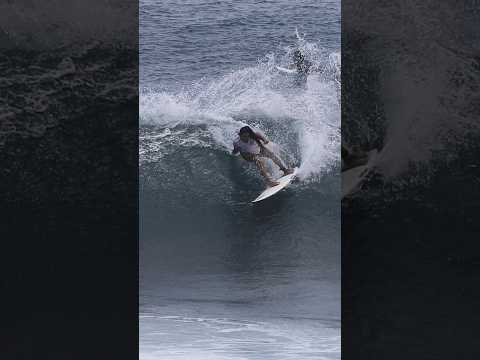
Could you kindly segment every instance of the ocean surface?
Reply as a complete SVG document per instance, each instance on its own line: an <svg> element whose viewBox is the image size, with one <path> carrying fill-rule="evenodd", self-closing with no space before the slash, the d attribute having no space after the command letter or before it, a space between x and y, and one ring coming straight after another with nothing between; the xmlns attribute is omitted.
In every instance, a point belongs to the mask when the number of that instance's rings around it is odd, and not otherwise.
<svg viewBox="0 0 480 360"><path fill-rule="evenodd" d="M340 13L340 1L195 1L141 0L140 5L140 255L140 359L340 359ZM271 149L289 164L299 166L299 179L278 195L257 204L249 203L265 188L261 176L250 164L230 154L238 129L247 124L263 132L272 142ZM312 72L305 78L279 72L275 67L291 65L292 51L301 48L312 65ZM271 173L277 177L280 171L270 164Z"/></svg>

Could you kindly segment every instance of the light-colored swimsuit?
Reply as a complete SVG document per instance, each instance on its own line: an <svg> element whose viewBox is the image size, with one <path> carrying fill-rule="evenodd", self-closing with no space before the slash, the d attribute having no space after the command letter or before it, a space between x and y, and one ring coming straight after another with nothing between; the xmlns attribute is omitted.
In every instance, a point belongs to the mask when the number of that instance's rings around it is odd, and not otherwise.
<svg viewBox="0 0 480 360"><path fill-rule="evenodd" d="M243 142L239 137L234 143L234 149L235 149L241 152L239 153L244 153L256 155L260 155L261 149L257 142L258 141L252 140L254 139L249 139L248 142Z"/></svg>

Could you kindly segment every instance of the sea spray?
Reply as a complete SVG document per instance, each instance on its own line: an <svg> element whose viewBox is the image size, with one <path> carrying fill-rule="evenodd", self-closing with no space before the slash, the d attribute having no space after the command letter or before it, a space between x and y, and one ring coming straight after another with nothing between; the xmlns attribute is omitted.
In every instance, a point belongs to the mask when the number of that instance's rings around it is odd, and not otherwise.
<svg viewBox="0 0 480 360"><path fill-rule="evenodd" d="M280 54L268 54L253 66L233 71L221 77L211 79L205 78L176 93L143 88L140 97L140 121L142 127L150 127L156 131L173 130L169 136L144 136L140 144L140 162L161 158L155 151L147 151L141 148L158 149L164 157L174 148L160 145L152 146L151 142L168 142L188 146L212 147L225 152L230 152L238 130L241 126L248 124L265 133L270 140L282 151L282 155L287 162L300 167L299 178L305 181L316 181L339 162L340 126L340 100L339 96L340 58L338 53L328 53L315 43L310 43L302 38L298 38L297 48L301 48L307 60L311 62L313 71L308 76L304 85L298 85L293 77L278 73L274 65L291 66L291 54L295 47L285 47ZM182 138L175 140L175 135Z"/></svg>

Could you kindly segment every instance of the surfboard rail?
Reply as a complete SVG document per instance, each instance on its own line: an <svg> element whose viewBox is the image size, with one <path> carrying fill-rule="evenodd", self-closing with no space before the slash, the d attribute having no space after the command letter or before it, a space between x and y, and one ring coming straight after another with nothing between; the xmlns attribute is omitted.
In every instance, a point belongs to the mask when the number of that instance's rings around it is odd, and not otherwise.
<svg viewBox="0 0 480 360"><path fill-rule="evenodd" d="M252 203L255 203L266 199L274 195L283 189L290 184L293 179L295 178L298 173L298 169L299 168L295 167L293 173L291 174L286 175L276 180L280 184L275 186L265 189L257 198L252 201Z"/></svg>

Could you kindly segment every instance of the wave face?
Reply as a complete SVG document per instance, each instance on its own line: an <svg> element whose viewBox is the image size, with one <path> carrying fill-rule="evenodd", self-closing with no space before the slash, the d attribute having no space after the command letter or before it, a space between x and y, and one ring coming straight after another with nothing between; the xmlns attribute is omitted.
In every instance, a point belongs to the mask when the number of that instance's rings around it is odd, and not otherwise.
<svg viewBox="0 0 480 360"><path fill-rule="evenodd" d="M225 359L340 359L340 73L339 37L333 46L339 9L333 2L325 2L323 9L317 2L305 1L295 6L283 1L250 7L247 2L196 2L179 9L172 0L160 5L145 0L141 9L140 136L140 357L162 359L214 358ZM230 154L239 128L247 124L262 132L273 142L271 149L285 161L300 168L299 179L285 190L264 202L250 203L265 187L262 177L252 165ZM275 66L289 67L293 50L301 47L315 70L305 78L280 73ZM331 26L306 35L302 33L306 27L312 28L321 15ZM295 34L296 18L300 13L304 21ZM270 163L269 170L277 177L280 171ZM281 20L275 15L280 11L287 15ZM187 23L179 13L189 13ZM166 25L160 35L159 22ZM229 48L231 56L224 54L224 47Z"/></svg>

